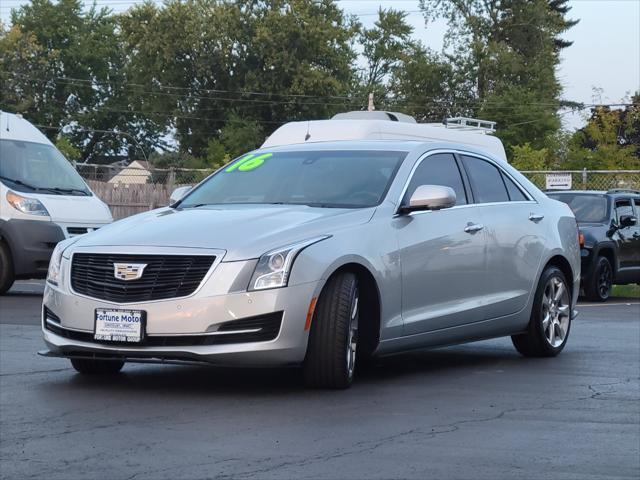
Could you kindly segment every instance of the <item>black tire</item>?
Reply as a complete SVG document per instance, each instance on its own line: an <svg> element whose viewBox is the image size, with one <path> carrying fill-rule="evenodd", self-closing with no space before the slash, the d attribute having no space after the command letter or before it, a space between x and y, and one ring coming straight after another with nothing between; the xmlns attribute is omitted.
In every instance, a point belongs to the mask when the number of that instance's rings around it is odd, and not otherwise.
<svg viewBox="0 0 640 480"><path fill-rule="evenodd" d="M349 344L353 345L353 351L356 351L357 339L358 305L359 298L357 277L354 273L345 272L332 277L322 291L313 316L306 357L303 366L305 382L308 386L316 388L327 388L342 389L347 388L352 384L355 368L355 353L350 361L349 354ZM355 334L352 329L352 316L355 321ZM353 342L350 342L350 333L353 334Z"/></svg>
<svg viewBox="0 0 640 480"><path fill-rule="evenodd" d="M15 279L14 274L14 268L12 258L9 250L5 243L0 240L0 295L5 293L10 289L13 284Z"/></svg>
<svg viewBox="0 0 640 480"><path fill-rule="evenodd" d="M584 287L585 296L588 300L598 302L603 302L607 301L611 293L613 281L613 269L607 257L599 256L596 261L591 277L585 283Z"/></svg>
<svg viewBox="0 0 640 480"><path fill-rule="evenodd" d="M119 373L118 372L123 368L125 361L109 360L76 359L70 359L72 365L76 371L82 374L95 375L106 375Z"/></svg>
<svg viewBox="0 0 640 480"><path fill-rule="evenodd" d="M551 266L546 268L541 277L535 295L531 316L526 332L511 337L514 346L519 353L528 357L552 357L557 355L563 350L569 337L571 322L572 293L562 271L555 267ZM554 303L552 307L548 306L550 302L544 300L549 297L550 289L554 288L558 281L563 284L567 296L562 295L562 301ZM568 306L568 309L563 309L564 314L558 317L558 324L554 323L555 314L559 309ZM551 297L555 298L553 289ZM545 318L548 322L545 328ZM565 333L559 335L560 331Z"/></svg>

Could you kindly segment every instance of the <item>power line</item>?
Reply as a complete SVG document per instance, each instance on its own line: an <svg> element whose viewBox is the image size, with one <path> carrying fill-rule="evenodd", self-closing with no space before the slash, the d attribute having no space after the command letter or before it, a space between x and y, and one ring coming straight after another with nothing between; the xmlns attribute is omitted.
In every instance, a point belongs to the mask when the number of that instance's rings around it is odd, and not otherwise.
<svg viewBox="0 0 640 480"><path fill-rule="evenodd" d="M164 91L137 90L139 88L148 88L142 84L123 81L100 82L88 79L80 79L68 77L56 77L49 79L44 79L40 77L21 74L11 72L10 74L17 77L30 79L42 83L53 82L79 86L105 86L115 88L117 84L136 93L158 96L168 96L178 99L192 99L270 105L294 105L303 106L310 105L347 106L351 104L364 105L364 99L351 96L329 95L290 94L241 90L237 91L218 89L210 89L161 85L155 86L160 89L178 91L185 91L183 94ZM490 100L462 100L454 103L447 100L435 100L421 104L408 104L404 102L390 99L386 104L401 106L405 108L422 108L426 106L439 107L453 107L488 106L499 109L516 109L524 106L544 108L563 108L562 101L548 102L531 102L514 105ZM292 98L296 100L265 100L246 98L234 98L206 95L193 92L222 93L235 95L269 97L277 97ZM326 99L338 99L342 102L327 103ZM309 101L305 99L318 100L317 102Z"/></svg>

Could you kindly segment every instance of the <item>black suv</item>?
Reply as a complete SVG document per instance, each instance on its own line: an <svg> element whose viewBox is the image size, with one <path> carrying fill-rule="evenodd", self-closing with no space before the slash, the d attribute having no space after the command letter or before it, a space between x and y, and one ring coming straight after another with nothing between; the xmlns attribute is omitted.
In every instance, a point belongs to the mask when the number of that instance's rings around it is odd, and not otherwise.
<svg viewBox="0 0 640 480"><path fill-rule="evenodd" d="M581 287L587 299L594 301L607 301L613 284L621 284L640 283L640 227L638 220L640 213L640 191L616 189L608 191L562 191L546 192L549 197L566 203L573 211L577 220L581 236L581 252L582 264Z"/></svg>

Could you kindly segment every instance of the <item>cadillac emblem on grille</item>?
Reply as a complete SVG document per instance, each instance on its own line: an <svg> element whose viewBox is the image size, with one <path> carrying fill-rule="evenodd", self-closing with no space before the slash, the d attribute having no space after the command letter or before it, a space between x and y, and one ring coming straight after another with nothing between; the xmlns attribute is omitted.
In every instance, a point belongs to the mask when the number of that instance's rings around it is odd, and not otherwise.
<svg viewBox="0 0 640 480"><path fill-rule="evenodd" d="M140 264L118 263L114 263L114 277L117 279L127 281L136 280L142 277L143 272L147 264Z"/></svg>

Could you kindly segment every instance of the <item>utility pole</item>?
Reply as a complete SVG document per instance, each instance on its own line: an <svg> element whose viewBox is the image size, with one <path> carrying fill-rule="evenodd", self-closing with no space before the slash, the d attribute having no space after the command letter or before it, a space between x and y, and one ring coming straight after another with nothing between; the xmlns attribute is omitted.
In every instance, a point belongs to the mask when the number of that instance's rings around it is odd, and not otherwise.
<svg viewBox="0 0 640 480"><path fill-rule="evenodd" d="M368 98L368 111L373 111L375 110L374 101L374 96L373 92L370 92Z"/></svg>

